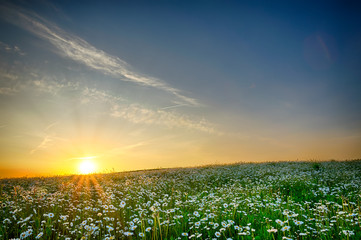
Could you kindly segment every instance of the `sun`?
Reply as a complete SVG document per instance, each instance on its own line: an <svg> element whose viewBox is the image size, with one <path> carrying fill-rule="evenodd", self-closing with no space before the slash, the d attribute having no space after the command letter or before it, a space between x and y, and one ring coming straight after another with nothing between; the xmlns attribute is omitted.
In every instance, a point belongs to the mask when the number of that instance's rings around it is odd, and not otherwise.
<svg viewBox="0 0 361 240"><path fill-rule="evenodd" d="M93 158L85 157L84 157L82 162L79 165L78 169L80 174L90 174L95 172L96 168L96 164L91 160Z"/></svg>

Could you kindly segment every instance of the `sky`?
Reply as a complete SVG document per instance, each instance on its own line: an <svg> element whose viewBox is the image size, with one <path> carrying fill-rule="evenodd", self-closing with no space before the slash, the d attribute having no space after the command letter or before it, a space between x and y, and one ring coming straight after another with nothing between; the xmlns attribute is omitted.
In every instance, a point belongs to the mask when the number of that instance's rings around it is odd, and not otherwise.
<svg viewBox="0 0 361 240"><path fill-rule="evenodd" d="M96 165L99 172L123 171L145 169L182 167L246 162L347 159L361 158L361 23L360 6L354 1L199 1L176 0L166 1L83 1L17 0L0 2L0 132L0 177L41 176L77 173L77 167L82 161L91 159Z"/></svg>

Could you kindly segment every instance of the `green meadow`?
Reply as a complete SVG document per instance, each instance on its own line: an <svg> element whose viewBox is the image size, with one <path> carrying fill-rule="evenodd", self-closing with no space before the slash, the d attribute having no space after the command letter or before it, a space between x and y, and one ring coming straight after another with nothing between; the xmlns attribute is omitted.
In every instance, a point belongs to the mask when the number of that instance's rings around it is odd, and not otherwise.
<svg viewBox="0 0 361 240"><path fill-rule="evenodd" d="M231 165L176 169L165 169L117 173L33 178L0 179L0 239L148 239L156 240L185 239L253 239L257 240L290 239L361 239L361 160L354 161L304 162L287 162Z"/></svg>

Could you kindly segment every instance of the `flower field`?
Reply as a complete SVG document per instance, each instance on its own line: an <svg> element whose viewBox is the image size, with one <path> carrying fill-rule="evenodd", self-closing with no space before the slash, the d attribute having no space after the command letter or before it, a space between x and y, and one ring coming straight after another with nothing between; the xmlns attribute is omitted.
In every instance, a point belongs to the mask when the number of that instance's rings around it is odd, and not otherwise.
<svg viewBox="0 0 361 240"><path fill-rule="evenodd" d="M234 165L179 169L166 169L134 172L37 178L0 179L0 239L162 239L322 239L361 239L361 160L344 162L290 162Z"/></svg>

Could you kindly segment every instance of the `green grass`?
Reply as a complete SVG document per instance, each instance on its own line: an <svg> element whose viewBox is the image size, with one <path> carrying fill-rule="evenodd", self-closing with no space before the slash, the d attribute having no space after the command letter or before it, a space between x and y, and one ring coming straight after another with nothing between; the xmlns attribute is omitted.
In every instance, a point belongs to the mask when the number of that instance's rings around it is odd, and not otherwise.
<svg viewBox="0 0 361 240"><path fill-rule="evenodd" d="M104 174L85 176L71 176L44 178L0 179L0 239L150 239L274 239L361 239L360 217L361 183L361 160L340 162L293 162L231 165L227 166L210 166L201 168L175 169Z"/></svg>

